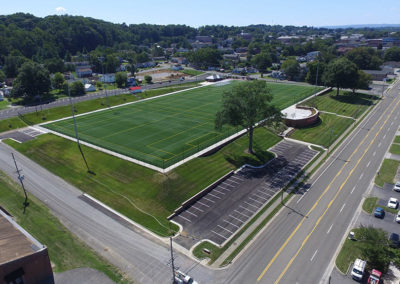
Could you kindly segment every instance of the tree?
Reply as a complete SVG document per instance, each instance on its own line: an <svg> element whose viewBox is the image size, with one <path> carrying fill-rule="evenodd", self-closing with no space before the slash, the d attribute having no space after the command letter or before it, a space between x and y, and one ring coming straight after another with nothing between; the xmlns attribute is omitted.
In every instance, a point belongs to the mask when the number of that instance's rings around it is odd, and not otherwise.
<svg viewBox="0 0 400 284"><path fill-rule="evenodd" d="M18 74L18 70L27 60L25 57L21 56L14 56L10 55L5 58L4 71L8 79L9 78L15 78Z"/></svg>
<svg viewBox="0 0 400 284"><path fill-rule="evenodd" d="M366 73L361 70L358 70L358 77L357 82L355 85L353 89L353 93L355 93L355 89L361 89L368 90L370 85L372 81L372 77L371 75Z"/></svg>
<svg viewBox="0 0 400 284"><path fill-rule="evenodd" d="M117 67L120 66L120 62L118 58L114 55L107 55L106 58L105 62L105 66L104 68L106 73L113 73L115 72Z"/></svg>
<svg viewBox="0 0 400 284"><path fill-rule="evenodd" d="M380 65L382 64L382 60L377 56L375 51L371 48L362 47L358 47L351 50L346 54L346 57L351 61L356 64L359 69L370 70L370 69L374 70L378 70Z"/></svg>
<svg viewBox="0 0 400 284"><path fill-rule="evenodd" d="M323 81L327 86L332 87L337 87L337 95L339 95L339 88L349 88L353 89L356 86L359 74L357 66L351 61L344 57L340 57L330 62L327 66L324 73L323 77Z"/></svg>
<svg viewBox="0 0 400 284"><path fill-rule="evenodd" d="M49 71L50 73L63 72L64 72L64 63L62 59L58 58L53 58L45 60L45 66Z"/></svg>
<svg viewBox="0 0 400 284"><path fill-rule="evenodd" d="M308 63L307 62L307 67L308 71L305 80L307 83L315 85L316 84L317 76L317 69L318 71L318 80L317 85L321 85L322 83L322 79L324 71L326 66L324 62L320 61L312 61Z"/></svg>
<svg viewBox="0 0 400 284"><path fill-rule="evenodd" d="M13 84L13 88L11 94L12 98L22 98L24 102L31 102L35 100L37 96L40 96L42 99L49 96L49 92L51 84L49 73L47 69L36 63L28 61L29 62L24 63L19 70L19 73Z"/></svg>
<svg viewBox="0 0 400 284"><path fill-rule="evenodd" d="M5 74L1 69L0 71L0 82L4 82L5 78Z"/></svg>
<svg viewBox="0 0 400 284"><path fill-rule="evenodd" d="M272 62L271 58L268 53L264 52L261 52L253 57L252 59L252 63L262 74L267 72L268 66L269 68L272 64Z"/></svg>
<svg viewBox="0 0 400 284"><path fill-rule="evenodd" d="M71 82L70 89L70 95L73 97L80 96L85 94L85 89L83 83L80 81L76 81L72 83Z"/></svg>
<svg viewBox="0 0 400 284"><path fill-rule="evenodd" d="M149 84L152 82L152 76L148 75L146 75L145 74L144 79L148 85Z"/></svg>
<svg viewBox="0 0 400 284"><path fill-rule="evenodd" d="M289 59L285 61L284 61L282 65L282 68L286 75L288 76L289 80L293 80L299 75L300 71L300 66L296 59Z"/></svg>
<svg viewBox="0 0 400 284"><path fill-rule="evenodd" d="M117 72L115 75L115 80L118 87L119 88L126 87L127 81L127 76L126 72Z"/></svg>
<svg viewBox="0 0 400 284"><path fill-rule="evenodd" d="M400 61L400 47L393 47L391 48L390 48L385 51L384 58L385 61Z"/></svg>
<svg viewBox="0 0 400 284"><path fill-rule="evenodd" d="M248 152L253 154L253 131L256 123L261 122L264 124L271 124L279 122L281 119L281 112L274 106L271 103L273 97L269 90L265 81L258 81L246 82L235 85L230 91L224 93L222 100L222 105L221 110L217 113L215 123L216 129L221 130L223 125L228 124L236 127L241 126L247 129L249 140Z"/></svg>
<svg viewBox="0 0 400 284"><path fill-rule="evenodd" d="M187 56L189 62L190 62L195 66L198 68L202 69L206 69L209 67L216 67L220 65L220 61L222 58L220 53L218 50L211 48L203 48L201 49L197 49L199 50L189 52Z"/></svg>
<svg viewBox="0 0 400 284"><path fill-rule="evenodd" d="M55 74L53 78L53 86L56 90L57 89L61 90L63 88L65 80L63 75L59 72L55 73Z"/></svg>

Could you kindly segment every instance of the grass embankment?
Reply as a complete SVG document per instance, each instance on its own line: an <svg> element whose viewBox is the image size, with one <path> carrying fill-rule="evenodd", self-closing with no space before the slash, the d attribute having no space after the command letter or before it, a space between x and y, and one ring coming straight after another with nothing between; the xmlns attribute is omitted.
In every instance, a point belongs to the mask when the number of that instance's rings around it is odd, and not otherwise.
<svg viewBox="0 0 400 284"><path fill-rule="evenodd" d="M114 96L110 96L107 98L100 98L77 103L74 104L76 114L80 114L99 109L105 108L109 105L114 106L129 102L136 101L140 98L146 98L164 94L193 87L198 85L198 83L188 83L186 84L158 89L146 90L145 92L138 94L138 97L131 94L123 94ZM0 120L0 133L9 130L25 127L29 124L36 124L61 118L70 116L72 115L70 106L68 104L67 106L57 107L24 115L22 120L18 117L9 118L9 119Z"/></svg>
<svg viewBox="0 0 400 284"><path fill-rule="evenodd" d="M394 143L396 143L400 144L400 136L396 136L394 140Z"/></svg>
<svg viewBox="0 0 400 284"><path fill-rule="evenodd" d="M391 147L389 151L390 153L400 155L400 136L396 136Z"/></svg>
<svg viewBox="0 0 400 284"><path fill-rule="evenodd" d="M370 214L372 214L373 211L376 207L378 199L377 197L368 197L370 198L366 198L362 206L363 210ZM388 208L390 207L379 205L379 207L383 208L385 212L389 212L397 215L398 209Z"/></svg>
<svg viewBox="0 0 400 284"><path fill-rule="evenodd" d="M191 69L183 69L185 70L180 70L180 72L181 72L188 75L193 76L201 75L205 73L204 71L195 70Z"/></svg>
<svg viewBox="0 0 400 284"><path fill-rule="evenodd" d="M4 109L9 107L10 103L7 99L2 99L4 100L0 101L0 110Z"/></svg>
<svg viewBox="0 0 400 284"><path fill-rule="evenodd" d="M90 248L71 234L59 221L56 217L52 215L45 205L31 195L29 197L29 205L26 210L26 214L23 214L23 205L24 197L19 185L10 180L4 173L0 171L0 205L13 215L18 224L20 225L43 244L48 247L49 255L55 272L60 272L80 267L90 267L103 272L114 281L118 283L127 283L128 281L124 279L118 270Z"/></svg>
<svg viewBox="0 0 400 284"><path fill-rule="evenodd" d="M352 124L354 120L347 118L340 117L332 114L321 113L319 122L316 124L308 127L297 129L294 132L290 137L291 138L315 144L323 146L327 148L328 147Z"/></svg>
<svg viewBox="0 0 400 284"><path fill-rule="evenodd" d="M181 203L191 197L216 180L230 171L245 163L256 165L262 165L274 156L270 153L260 149L267 149L278 142L281 139L264 128L256 128L254 136L255 148L258 154L253 156L246 153L248 142L247 135L239 138L210 156L196 158L171 171L167 174L162 174L149 169L106 154L91 148L82 147L90 167L97 175L88 174L79 152L74 142L52 135L43 135L34 140L20 144L10 140L6 141L6 143L62 178L89 194L154 232L162 236L168 236L170 223L167 218ZM142 210L157 218L161 225L152 217L140 211ZM178 229L172 224L173 230Z"/></svg>
<svg viewBox="0 0 400 284"><path fill-rule="evenodd" d="M336 96L336 91L332 91L323 95L311 98L302 104L303 105L315 107L320 111L325 111L335 113L341 115L357 118L361 116L369 106L373 105L375 101L379 99L377 96L359 93L345 92L340 92L340 96Z"/></svg>
<svg viewBox="0 0 400 284"><path fill-rule="evenodd" d="M383 162L381 167L378 173L375 178L375 184L381 187L383 187L385 182L386 183L394 184L394 178L397 172L397 170L400 165L400 161L398 161L390 159L385 159Z"/></svg>
<svg viewBox="0 0 400 284"><path fill-rule="evenodd" d="M336 259L336 265L339 270L343 273L346 273L351 263L355 261L355 259L360 258L361 258L363 247L364 249L365 243L358 241L351 240L347 238L344 243ZM355 238L357 239L357 234L359 230L360 229L354 229L352 230L355 234Z"/></svg>

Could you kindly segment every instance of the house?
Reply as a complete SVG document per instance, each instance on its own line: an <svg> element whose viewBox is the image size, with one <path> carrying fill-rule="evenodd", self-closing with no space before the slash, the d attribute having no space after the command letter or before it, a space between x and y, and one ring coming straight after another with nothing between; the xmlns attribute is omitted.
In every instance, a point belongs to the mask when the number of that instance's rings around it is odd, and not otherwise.
<svg viewBox="0 0 400 284"><path fill-rule="evenodd" d="M75 72L76 72L78 78L81 78L88 77L92 76L92 69L88 66L76 66Z"/></svg>
<svg viewBox="0 0 400 284"><path fill-rule="evenodd" d="M113 73L109 73L107 74L102 74L100 78L100 81L104 83L114 83L115 81L115 74Z"/></svg>
<svg viewBox="0 0 400 284"><path fill-rule="evenodd" d="M244 39L242 40L246 40L251 41L252 37L252 36L250 33L246 33L242 31L238 36L238 37Z"/></svg>
<svg viewBox="0 0 400 284"><path fill-rule="evenodd" d="M84 85L85 91L86 92L92 92L96 91L96 87L94 85L90 84L86 84Z"/></svg>
<svg viewBox="0 0 400 284"><path fill-rule="evenodd" d="M0 274L1 278L0 283L54 283L54 278L47 248L21 227L8 215L0 209L0 252Z"/></svg>
<svg viewBox="0 0 400 284"><path fill-rule="evenodd" d="M321 54L321 52L319 51L311 51L313 52L308 52L306 55L306 59L308 62L311 61L318 59L318 58Z"/></svg>
<svg viewBox="0 0 400 284"><path fill-rule="evenodd" d="M172 65L170 68L171 70L176 71L182 70L184 68L179 64L174 64L176 65Z"/></svg>
<svg viewBox="0 0 400 284"><path fill-rule="evenodd" d="M223 59L228 60L230 60L238 62L240 59L239 55L237 54L223 54Z"/></svg>
<svg viewBox="0 0 400 284"><path fill-rule="evenodd" d="M372 76L372 80L378 81L382 81L386 78L389 73L388 71L382 70L361 70L364 72Z"/></svg>
<svg viewBox="0 0 400 284"><path fill-rule="evenodd" d="M286 76L284 72L280 71L273 71L270 76L273 78L282 80L286 78Z"/></svg>
<svg viewBox="0 0 400 284"><path fill-rule="evenodd" d="M10 87L6 85L6 87L5 85L2 89L3 94L5 97L9 97L11 93L12 87Z"/></svg>
<svg viewBox="0 0 400 284"><path fill-rule="evenodd" d="M157 64L157 63L150 61L151 62L137 63L136 66L138 68L152 68L158 65Z"/></svg>
<svg viewBox="0 0 400 284"><path fill-rule="evenodd" d="M212 37L210 36L196 36L195 39L195 41L202 43L207 43L212 44Z"/></svg>
<svg viewBox="0 0 400 284"><path fill-rule="evenodd" d="M183 64L187 64L188 62L188 60L184 57L172 57L171 60L172 63Z"/></svg>
<svg viewBox="0 0 400 284"><path fill-rule="evenodd" d="M63 75L66 81L67 80L73 80L74 78L74 76L72 72L64 72Z"/></svg>

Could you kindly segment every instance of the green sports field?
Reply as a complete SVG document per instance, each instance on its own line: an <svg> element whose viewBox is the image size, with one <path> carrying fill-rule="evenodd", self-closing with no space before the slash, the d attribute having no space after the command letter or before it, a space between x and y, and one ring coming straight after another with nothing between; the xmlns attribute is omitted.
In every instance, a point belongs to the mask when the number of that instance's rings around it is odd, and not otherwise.
<svg viewBox="0 0 400 284"><path fill-rule="evenodd" d="M230 89L235 84L240 82L234 82L225 85L213 85L190 90L150 100L138 102L77 117L76 119L80 138L84 141L125 155L161 168L165 168L235 133L239 130L226 125L220 133L214 129L215 115L220 107L223 92ZM282 109L314 93L314 87L268 83L274 98L273 103ZM73 119L67 119L42 126L52 130L74 137Z"/></svg>

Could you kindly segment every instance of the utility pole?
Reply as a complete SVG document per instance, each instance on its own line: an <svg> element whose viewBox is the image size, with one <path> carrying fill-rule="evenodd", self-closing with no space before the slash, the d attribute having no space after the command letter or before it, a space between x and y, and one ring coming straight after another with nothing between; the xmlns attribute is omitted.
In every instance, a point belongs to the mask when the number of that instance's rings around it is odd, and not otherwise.
<svg viewBox="0 0 400 284"><path fill-rule="evenodd" d="M19 173L23 170L18 169L18 167L13 153L11 153L16 169L17 175L18 173L18 178L21 184L22 188L24 192L25 198L25 200L23 204L24 205L24 209L23 213L25 214L26 207L29 205L28 199L25 187L23 182L24 176Z"/></svg>
<svg viewBox="0 0 400 284"><path fill-rule="evenodd" d="M108 99L107 90L107 86L105 84L105 80L104 65L105 57L101 57L102 66L103 80L105 93L107 106L109 109L110 107Z"/></svg>
<svg viewBox="0 0 400 284"><path fill-rule="evenodd" d="M70 105L72 114L74 127L75 133L76 138L78 147L83 159L87 169L87 172L94 175L95 174L94 172L90 170L89 166L82 150L80 143L77 126L76 123L74 107L72 103L72 99L70 94L69 85L67 85L67 91L69 98Z"/></svg>
<svg viewBox="0 0 400 284"><path fill-rule="evenodd" d="M175 273L174 258L173 253L172 240L172 236L170 236L170 244L171 260L172 276L172 283L175 283Z"/></svg>

